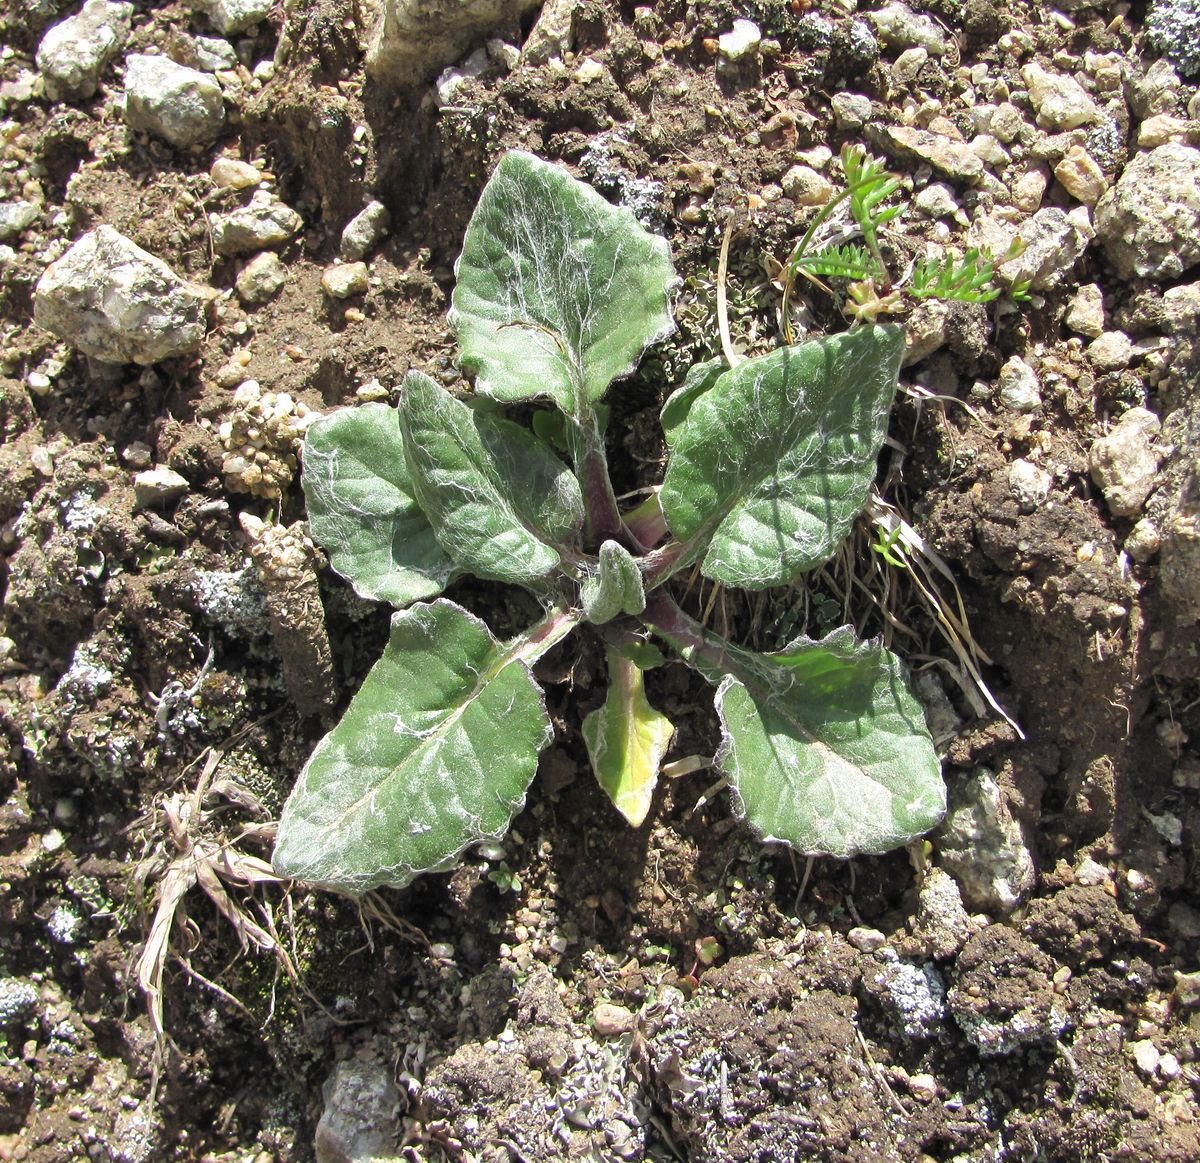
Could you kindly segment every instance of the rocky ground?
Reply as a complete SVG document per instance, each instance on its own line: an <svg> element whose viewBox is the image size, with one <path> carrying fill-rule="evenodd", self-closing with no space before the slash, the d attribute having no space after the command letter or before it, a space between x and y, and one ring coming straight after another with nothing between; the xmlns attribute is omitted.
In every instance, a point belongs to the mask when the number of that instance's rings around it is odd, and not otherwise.
<svg viewBox="0 0 1200 1163"><path fill-rule="evenodd" d="M445 28L411 23L398 2L380 43L374 6L346 0L184 2L12 0L0 12L0 564L0 725L0 1160L559 1160L1193 1160L1200 1157L1200 751L1200 265L1200 12L1194 0L1150 4L830 3L478 3ZM457 383L445 310L464 227L492 163L511 146L560 161L668 237L681 279L677 330L614 395L614 472L629 490L662 472L656 408L693 360L717 353L716 262L727 216L756 208L734 240L728 284L734 343L755 352L780 343L778 265L837 182L839 146L862 140L903 177L906 209L884 240L894 260L951 247L1027 245L1002 274L1032 283L1031 301L918 311L880 484L948 569L931 571L968 647L955 653L914 578L857 544L802 589L687 598L764 648L850 620L886 637L912 668L945 763L952 813L926 853L807 866L748 838L704 771L668 782L643 828L628 830L587 775L579 717L599 702L598 656L551 655L539 666L559 734L511 836L449 873L358 903L275 882L269 867L273 822L301 764L383 646L387 613L357 599L305 539L297 451L311 417L356 400L387 400L409 367ZM654 672L654 699L681 727L672 758L713 751L711 695L681 666ZM515 591L462 582L453 591L500 631L525 615ZM817 291L793 321L816 330L840 326L835 308Z"/></svg>

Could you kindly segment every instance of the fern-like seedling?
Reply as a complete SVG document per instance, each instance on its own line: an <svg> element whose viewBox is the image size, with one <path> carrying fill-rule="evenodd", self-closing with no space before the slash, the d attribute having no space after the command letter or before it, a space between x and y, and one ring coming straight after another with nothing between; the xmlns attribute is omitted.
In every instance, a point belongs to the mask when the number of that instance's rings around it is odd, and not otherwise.
<svg viewBox="0 0 1200 1163"><path fill-rule="evenodd" d="M843 148L840 160L846 179L851 213L862 234L868 248L882 266L878 237L879 229L899 215L902 209L899 205L885 206L886 201L900 189L900 181L886 170L882 162L867 153L861 146L851 145Z"/></svg>

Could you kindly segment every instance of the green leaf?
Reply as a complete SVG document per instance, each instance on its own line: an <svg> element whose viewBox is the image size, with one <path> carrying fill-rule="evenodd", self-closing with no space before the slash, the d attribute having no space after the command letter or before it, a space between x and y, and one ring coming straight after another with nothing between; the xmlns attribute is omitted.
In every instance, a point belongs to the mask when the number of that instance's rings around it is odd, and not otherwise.
<svg viewBox="0 0 1200 1163"><path fill-rule="evenodd" d="M642 670L620 651L610 650L607 655L610 684L603 706L585 717L581 728L597 779L618 810L633 827L640 826L648 813L662 760L674 734L673 724L646 701Z"/></svg>
<svg viewBox="0 0 1200 1163"><path fill-rule="evenodd" d="M645 231L629 210L611 205L592 189L572 178L565 169L519 151L502 157L472 216L459 262L450 318L462 348L461 367L476 374L476 390L508 402L548 394L567 415L581 419L614 379L632 371L645 348L674 330L666 297L675 280L666 240Z"/></svg>
<svg viewBox="0 0 1200 1163"><path fill-rule="evenodd" d="M774 351L726 371L711 388L693 402L684 419L667 432L672 455L659 498L673 536L707 551L702 568L706 576L726 584L754 590L785 583L828 560L865 504L886 428L904 345L901 328L876 325Z"/></svg>
<svg viewBox="0 0 1200 1163"><path fill-rule="evenodd" d="M674 432L686 419L694 403L712 387L726 369L726 363L719 358L691 366L687 373L683 384L669 395L663 406L660 418L662 427L669 441Z"/></svg>
<svg viewBox="0 0 1200 1163"><path fill-rule="evenodd" d="M585 619L595 625L609 621L620 613L638 615L645 609L646 600L641 573L633 556L617 542L608 539L600 547L596 572L584 580L580 593Z"/></svg>
<svg viewBox="0 0 1200 1163"><path fill-rule="evenodd" d="M715 697L724 735L717 761L733 788L735 809L763 839L784 841L804 853L847 857L864 853L882 853L905 844L935 827L946 811L941 769L919 704L906 685L899 660L877 643L857 642L849 626L820 641L800 639L776 655L756 655L738 649Z"/></svg>
<svg viewBox="0 0 1200 1163"><path fill-rule="evenodd" d="M562 562L558 547L570 543L583 526L583 501L575 476L540 440L516 424L472 409L422 373L410 372L403 382L400 409L405 457L417 497L432 526L437 540L456 565L481 577L531 586L551 574Z"/></svg>
<svg viewBox="0 0 1200 1163"><path fill-rule="evenodd" d="M350 580L358 595L400 606L440 594L450 576L453 564L439 545L427 518L417 503L405 460L397 410L379 402L329 413L309 426L304 443L302 480L312 538L325 549L335 570Z"/></svg>
<svg viewBox="0 0 1200 1163"><path fill-rule="evenodd" d="M282 813L273 864L278 874L358 895L381 884L402 887L420 873L451 867L470 844L501 836L522 804L536 769L538 753L553 735L541 692L527 665L528 650L499 644L482 622L454 603L443 599L395 613L386 650L367 676L338 725L317 746L305 766Z"/></svg>

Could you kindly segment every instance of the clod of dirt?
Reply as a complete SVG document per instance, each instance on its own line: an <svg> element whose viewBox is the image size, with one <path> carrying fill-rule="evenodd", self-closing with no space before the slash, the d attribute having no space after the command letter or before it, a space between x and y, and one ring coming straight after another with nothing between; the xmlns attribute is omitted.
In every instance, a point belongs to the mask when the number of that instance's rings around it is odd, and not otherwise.
<svg viewBox="0 0 1200 1163"><path fill-rule="evenodd" d="M1057 965L1043 952L1009 926L996 923L972 938L963 949L956 963L957 982L948 995L949 1010L963 1032L983 1055L1007 1055L1025 1046L1053 1043L1066 1025L1066 1015L1051 979Z"/></svg>
<svg viewBox="0 0 1200 1163"><path fill-rule="evenodd" d="M1057 959L1077 968L1110 955L1115 948L1136 942L1140 937L1140 930L1131 916L1120 909L1115 899L1104 886L1076 884L1061 890L1052 896L1031 902L1023 924L1024 933Z"/></svg>
<svg viewBox="0 0 1200 1163"><path fill-rule="evenodd" d="M134 362L146 365L197 350L204 339L209 292L183 280L165 263L107 225L84 234L62 257L48 267L35 287L34 315L38 324L93 358L115 363Z"/></svg>
<svg viewBox="0 0 1200 1163"><path fill-rule="evenodd" d="M81 100L94 96L103 69L123 48L131 32L132 3L89 0L79 12L49 29L43 37L37 51L36 62L42 75L47 97L53 100Z"/></svg>

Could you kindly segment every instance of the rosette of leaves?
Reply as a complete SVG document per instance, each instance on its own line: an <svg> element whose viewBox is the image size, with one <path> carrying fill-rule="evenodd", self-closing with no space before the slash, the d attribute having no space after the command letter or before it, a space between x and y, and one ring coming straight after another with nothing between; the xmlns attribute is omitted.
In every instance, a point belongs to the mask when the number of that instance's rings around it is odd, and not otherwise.
<svg viewBox="0 0 1200 1163"><path fill-rule="evenodd" d="M673 327L668 300L675 281L667 244L558 167L517 151L502 157L468 226L450 315L475 392L464 400L416 370L404 378L397 407L375 403L331 413L308 429L302 469L311 533L359 594L397 606L387 644L338 723L308 759L282 814L274 860L278 873L355 894L452 866L469 846L501 836L522 804L553 729L530 665L573 630L600 635L610 681L604 704L584 719L583 733L596 775L618 810L636 827L645 817L674 727L647 699L643 677L667 646L714 684L723 740L715 761L728 779L736 812L764 839L841 857L890 850L930 830L945 811L939 760L897 657L844 628L819 641L801 638L776 654L757 654L717 636L687 615L669 594L672 574L693 563L718 583L755 589L786 583L830 558L866 501L897 381L904 336L896 326L866 326L725 367L715 362L695 367L662 409L670 465L649 501L626 513L616 503L604 453L604 393ZM478 617L440 594L453 577L464 574L525 586L542 602L545 617L512 640L499 641ZM503 417L500 405L531 400L551 404L531 430Z"/></svg>

